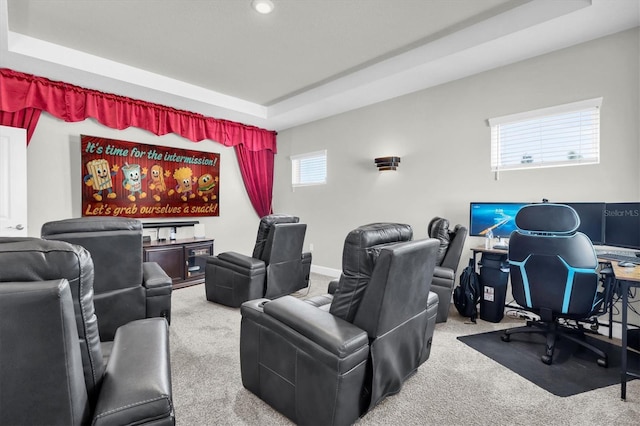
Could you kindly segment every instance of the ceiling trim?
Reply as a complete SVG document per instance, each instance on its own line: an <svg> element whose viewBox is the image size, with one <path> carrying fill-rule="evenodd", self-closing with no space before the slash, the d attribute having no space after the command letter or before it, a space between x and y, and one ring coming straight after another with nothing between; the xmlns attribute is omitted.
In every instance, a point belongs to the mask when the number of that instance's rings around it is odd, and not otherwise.
<svg viewBox="0 0 640 426"><path fill-rule="evenodd" d="M616 2L617 7L606 4L607 0L577 0L571 1L541 0L531 1L423 45L268 106L257 104L123 64L9 31L6 0L0 0L0 66L74 84L189 110L218 118L236 121L278 131L431 87L637 26L640 20L639 0Z"/></svg>

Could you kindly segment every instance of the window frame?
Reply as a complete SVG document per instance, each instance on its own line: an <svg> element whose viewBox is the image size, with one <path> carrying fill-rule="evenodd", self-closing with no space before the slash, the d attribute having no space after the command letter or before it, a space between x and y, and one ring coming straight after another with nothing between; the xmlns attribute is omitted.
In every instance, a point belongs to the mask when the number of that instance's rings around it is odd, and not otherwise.
<svg viewBox="0 0 640 426"><path fill-rule="evenodd" d="M327 149L293 155L290 156L291 166L291 183L293 188L305 187L310 186L325 185L327 182ZM300 173L296 172L300 169L300 161L305 160L317 159L316 158L324 160L324 180L319 180L307 182L300 182Z"/></svg>
<svg viewBox="0 0 640 426"><path fill-rule="evenodd" d="M600 120L601 106L603 97L591 99L513 114L487 119L491 130L491 171L494 172L543 168L600 164ZM500 137L500 126L518 124L533 123L538 120L542 121L551 117L557 117L579 113L585 113L590 114L589 123L594 127L591 136L589 157L578 156L574 159L569 158L561 160L547 160L524 162L524 154L520 163L516 164L505 164L501 158L505 153L501 150ZM550 145L543 151L541 147L537 152L549 154L556 145ZM547 129L551 129L552 125L548 125Z"/></svg>

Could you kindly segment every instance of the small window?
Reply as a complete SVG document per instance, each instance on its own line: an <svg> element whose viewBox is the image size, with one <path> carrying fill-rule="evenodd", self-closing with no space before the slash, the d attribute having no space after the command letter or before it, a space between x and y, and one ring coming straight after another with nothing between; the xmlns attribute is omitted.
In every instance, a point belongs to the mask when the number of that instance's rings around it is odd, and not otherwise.
<svg viewBox="0 0 640 426"><path fill-rule="evenodd" d="M491 130L491 170L495 171L575 165L599 164L600 126L600 106L603 98L589 100L500 117L488 119Z"/></svg>
<svg viewBox="0 0 640 426"><path fill-rule="evenodd" d="M292 170L292 184L294 187L301 186L326 184L327 170L327 159L326 150L291 156Z"/></svg>

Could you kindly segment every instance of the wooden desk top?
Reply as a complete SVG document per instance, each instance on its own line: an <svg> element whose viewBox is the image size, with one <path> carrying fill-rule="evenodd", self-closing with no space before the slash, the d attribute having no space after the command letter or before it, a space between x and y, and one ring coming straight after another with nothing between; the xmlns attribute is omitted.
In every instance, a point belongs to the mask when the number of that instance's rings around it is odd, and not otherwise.
<svg viewBox="0 0 640 426"><path fill-rule="evenodd" d="M484 247L484 245L480 246L476 246L469 249L475 252L486 253L508 254L508 250L502 249L496 249L492 248L488 249Z"/></svg>
<svg viewBox="0 0 640 426"><path fill-rule="evenodd" d="M622 267L618 266L618 262L614 261L611 261L611 265L613 269L616 279L628 281L638 283L640 284L640 265L636 265L635 267Z"/></svg>

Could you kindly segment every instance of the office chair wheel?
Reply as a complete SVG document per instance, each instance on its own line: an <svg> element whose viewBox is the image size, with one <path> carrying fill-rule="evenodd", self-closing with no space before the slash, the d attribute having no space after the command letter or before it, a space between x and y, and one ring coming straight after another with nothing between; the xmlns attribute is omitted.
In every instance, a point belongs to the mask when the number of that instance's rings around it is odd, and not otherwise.
<svg viewBox="0 0 640 426"><path fill-rule="evenodd" d="M551 365L552 363L552 357L546 354L541 357L542 362L548 365Z"/></svg>
<svg viewBox="0 0 640 426"><path fill-rule="evenodd" d="M604 358L598 358L597 363L600 367L607 368L608 366L608 360Z"/></svg>
<svg viewBox="0 0 640 426"><path fill-rule="evenodd" d="M504 342L510 342L510 335L505 333L501 335L501 340Z"/></svg>

